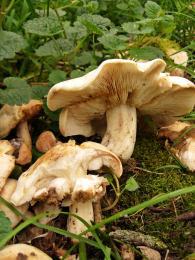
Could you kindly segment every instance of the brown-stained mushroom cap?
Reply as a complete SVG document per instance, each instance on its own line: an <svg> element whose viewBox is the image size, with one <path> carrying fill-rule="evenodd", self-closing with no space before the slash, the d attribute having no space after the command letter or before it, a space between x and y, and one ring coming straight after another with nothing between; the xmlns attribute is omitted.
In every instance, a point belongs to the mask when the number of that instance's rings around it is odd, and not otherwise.
<svg viewBox="0 0 195 260"><path fill-rule="evenodd" d="M41 133L38 138L36 142L36 148L39 152L44 153L46 152L51 148L56 145L57 141L54 135L51 131L45 131Z"/></svg>
<svg viewBox="0 0 195 260"><path fill-rule="evenodd" d="M9 141L5 140L0 140L0 192L5 184L7 179L11 173L15 166L15 157L12 155L14 151L14 147L11 145Z"/></svg>
<svg viewBox="0 0 195 260"><path fill-rule="evenodd" d="M9 245L3 248L0 252L0 260L40 260L51 260L53 259L39 249L33 246L25 244L12 244L14 245Z"/></svg>
<svg viewBox="0 0 195 260"><path fill-rule="evenodd" d="M9 134L11 130L15 128L20 121L24 120L28 120L34 116L38 113L39 113L42 107L42 102L39 100L32 100L27 104L25 104L21 106L11 106L7 104L3 106L0 110L0 123L1 121L0 128L0 138L4 138L5 137Z"/></svg>
<svg viewBox="0 0 195 260"><path fill-rule="evenodd" d="M59 123L61 133L65 136L77 135L80 134L88 137L96 132L92 124L92 120L101 119L106 113L107 121L107 129L101 143L106 146L123 160L128 160L133 151L136 133L136 108L141 114L148 115L160 126L166 125L176 121L176 116L190 112L195 103L195 87L193 83L188 80L183 78L170 76L166 73L162 73L166 65L163 60L157 59L142 63L129 60L112 59L103 62L98 68L79 78L69 80L59 83L52 87L48 94L47 105L52 110L56 110L63 107L60 117Z"/></svg>

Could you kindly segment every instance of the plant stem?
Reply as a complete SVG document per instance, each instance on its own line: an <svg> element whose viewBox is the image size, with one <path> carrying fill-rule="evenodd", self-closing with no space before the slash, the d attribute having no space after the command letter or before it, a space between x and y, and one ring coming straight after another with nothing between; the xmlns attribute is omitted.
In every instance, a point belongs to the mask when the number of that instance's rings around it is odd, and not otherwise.
<svg viewBox="0 0 195 260"><path fill-rule="evenodd" d="M12 0L9 5L6 9L5 11L7 15L7 13L8 13L14 4L15 0Z"/></svg>
<svg viewBox="0 0 195 260"><path fill-rule="evenodd" d="M64 38L66 38L66 33L62 22L56 7L55 6L53 2L52 5L52 6L55 12L57 17L62 29Z"/></svg>
<svg viewBox="0 0 195 260"><path fill-rule="evenodd" d="M3 19L6 13L6 8L7 0L2 0L0 12L0 27L2 27L2 25Z"/></svg>

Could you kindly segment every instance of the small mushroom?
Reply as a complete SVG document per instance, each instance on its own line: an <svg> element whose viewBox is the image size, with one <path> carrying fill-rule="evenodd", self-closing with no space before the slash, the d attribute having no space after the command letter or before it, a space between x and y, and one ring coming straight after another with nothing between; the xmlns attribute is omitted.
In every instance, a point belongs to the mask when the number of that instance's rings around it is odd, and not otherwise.
<svg viewBox="0 0 195 260"><path fill-rule="evenodd" d="M10 199L12 195L16 188L17 182L15 179L7 179L7 181L2 190L0 194L1 198L2 197L10 203ZM0 211L4 211L6 215L10 220L12 224L12 227L14 227L20 222L22 218L16 214L10 209L2 202L0 200ZM25 204L21 206L15 207L16 209L24 215L26 215L28 208L28 203Z"/></svg>
<svg viewBox="0 0 195 260"><path fill-rule="evenodd" d="M38 138L36 142L36 148L39 152L44 153L46 152L51 148L57 144L57 141L54 135L51 131L45 131L41 133Z"/></svg>
<svg viewBox="0 0 195 260"><path fill-rule="evenodd" d="M12 155L14 151L14 147L8 142L10 141L4 140L0 140L0 167L1 165L0 174L0 192L5 184L7 179L11 173L15 166L15 157Z"/></svg>
<svg viewBox="0 0 195 260"><path fill-rule="evenodd" d="M42 102L38 100L32 100L27 104L25 104L21 106L11 106L7 104L3 106L0 110L0 122L1 120L0 129L0 138L4 138L4 137L8 136L8 135L12 129L13 129L23 120L28 120L30 119L38 113L39 113L42 107Z"/></svg>
<svg viewBox="0 0 195 260"><path fill-rule="evenodd" d="M0 260L40 260L51 260L53 259L39 249L33 246L20 243L22 244L15 244L9 245L3 248L0 252Z"/></svg>
<svg viewBox="0 0 195 260"><path fill-rule="evenodd" d="M165 52L170 56L170 59L174 61L175 64L181 65L186 67L187 66L188 58L187 52L183 51L179 51L179 53L177 50L173 49L169 49ZM176 68L172 71L171 71L170 75L175 76L185 77L184 76L184 72L183 70L179 68Z"/></svg>
<svg viewBox="0 0 195 260"><path fill-rule="evenodd" d="M88 224L92 220L93 211L92 202L100 199L105 193L108 183L107 179L95 175L87 174L87 170L98 170L104 165L111 169L118 178L122 175L122 166L120 160L111 152L102 145L91 142L85 142L79 146L75 145L74 141L70 141L66 144L60 143L49 150L42 156L25 172L19 177L17 187L11 199L12 203L17 206L22 205L27 202L35 203L37 201L44 201L49 204L54 203L57 205L64 200L66 205L70 206L70 211L85 217ZM78 234L87 228L77 220L70 216L68 222L68 229Z"/></svg>
<svg viewBox="0 0 195 260"><path fill-rule="evenodd" d="M15 150L13 154L16 158L15 163L21 165L25 165L31 162L32 158L32 153L28 146L26 144L23 140L22 138L15 138L10 140L11 145L13 146Z"/></svg>
<svg viewBox="0 0 195 260"><path fill-rule="evenodd" d="M190 131L185 134L181 140L178 140L178 141L172 148L169 144L167 140L166 143L166 147L171 149L175 156L180 160L182 164L186 165L189 169L191 171L195 171L195 128L192 128ZM191 123L185 122L176 121L175 123L166 127L162 127L158 132L158 137L160 138L165 137L169 139L171 143L172 143L176 142L179 137L187 130L193 125Z"/></svg>
<svg viewBox="0 0 195 260"><path fill-rule="evenodd" d="M103 120L106 114L107 128L102 139L102 144L107 147L124 161L128 160L133 152L136 136L136 109L142 114L151 116L152 120L160 126L164 126L172 123L177 120L175 116L190 112L195 104L195 85L190 81L186 79L178 77L173 77L166 73L162 73L166 65L164 61L160 59L156 59L148 62L136 62L129 60L114 59L105 61L96 69L81 77L59 83L52 87L49 92L47 101L48 107L53 111L63 107L59 120L59 125L62 135L67 136L78 135L80 134L88 137L98 132L92 123L96 120Z"/></svg>

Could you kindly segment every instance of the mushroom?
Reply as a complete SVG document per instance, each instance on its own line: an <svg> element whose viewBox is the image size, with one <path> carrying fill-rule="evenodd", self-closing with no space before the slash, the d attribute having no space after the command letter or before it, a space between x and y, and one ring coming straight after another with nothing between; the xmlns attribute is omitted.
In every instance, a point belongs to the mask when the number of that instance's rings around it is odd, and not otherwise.
<svg viewBox="0 0 195 260"><path fill-rule="evenodd" d="M160 59L156 59L148 62L136 62L129 60L114 59L105 61L96 69L79 78L65 81L57 84L51 88L48 94L47 105L52 111L63 108L60 115L59 122L60 130L63 136L82 135L88 137L97 132L92 123L95 120L103 120L106 113L107 127L101 143L117 155L124 161L128 160L133 152L136 136L136 108L141 114L148 115L160 126L164 126L172 123L176 120L175 116L190 112L195 103L195 87L193 83L186 79L178 77L173 77L166 73L162 73L166 65L164 61Z"/></svg>
<svg viewBox="0 0 195 260"><path fill-rule="evenodd" d="M17 260L21 259L36 260L51 260L53 259L39 249L33 246L25 244L19 243L21 244L15 244L9 245L3 248L0 252L0 260Z"/></svg>
<svg viewBox="0 0 195 260"><path fill-rule="evenodd" d="M2 197L10 203L10 199L12 195L16 188L17 182L15 179L8 179L1 192L0 195ZM4 211L6 215L10 220L12 224L12 227L14 227L20 222L22 218L16 214L10 209L2 202L0 200L0 211ZM24 215L26 215L28 208L28 203L25 204L21 206L15 208Z"/></svg>
<svg viewBox="0 0 195 260"><path fill-rule="evenodd" d="M32 100L27 104L25 104L21 106L11 106L7 104L3 106L0 110L0 122L1 120L0 129L0 138L4 138L4 137L8 136L8 135L12 129L13 129L23 120L28 120L37 114L41 110L42 106L42 102L38 100ZM19 136L21 131L19 129ZM28 138L29 137L25 138L27 140ZM26 132L25 129L24 132Z"/></svg>
<svg viewBox="0 0 195 260"><path fill-rule="evenodd" d="M169 139L172 143L177 142L170 148L174 155L180 160L182 164L186 165L189 169L191 171L195 171L195 128L193 128L188 132L184 135L182 139L177 141L178 138L187 130L193 126L193 125L187 122L183 122L177 121L176 122L169 126L160 128L158 132L158 137L160 138L165 137ZM166 147L169 148L170 146L167 140L166 142Z"/></svg>
<svg viewBox="0 0 195 260"><path fill-rule="evenodd" d="M10 140L11 145L13 146L15 150L13 155L16 157L16 161L15 159L16 164L23 165L25 165L31 162L32 158L32 153L28 146L26 144L23 140L22 138L15 138Z"/></svg>
<svg viewBox="0 0 195 260"><path fill-rule="evenodd" d="M70 206L70 212L74 212L79 215L84 217L89 224L93 218L93 213L92 202L98 200L104 195L108 184L107 179L95 175L87 174L87 170L95 170L99 169L104 165L111 169L118 178L122 175L122 166L120 161L117 156L104 147L103 145L91 142L87 142L83 143L79 146L75 145L74 141L70 141L67 143L60 143L49 150L42 156L25 172L19 177L17 187L11 198L12 203L17 206L22 205L27 202L31 202L32 205L37 201L44 201L49 204L53 203L58 204L63 201L63 205ZM70 216L68 222L68 230L78 234L87 228L82 224L80 224L78 220Z"/></svg>
<svg viewBox="0 0 195 260"><path fill-rule="evenodd" d="M11 173L15 166L15 157L12 155L14 151L14 147L10 144L8 140L0 140L0 164L1 168L0 173L0 192L5 184L7 179Z"/></svg>
<svg viewBox="0 0 195 260"><path fill-rule="evenodd" d="M177 50L173 49L169 49L165 52L170 56L170 59L174 61L175 64L181 65L186 67L187 65L188 60L188 56L187 52L183 51L178 52ZM170 72L170 75L175 76L185 77L184 76L184 72L183 70L179 68L176 68Z"/></svg>
<svg viewBox="0 0 195 260"><path fill-rule="evenodd" d="M36 142L36 148L39 152L44 153L46 152L51 148L57 144L57 141L54 135L51 131L45 131L41 133L38 138Z"/></svg>

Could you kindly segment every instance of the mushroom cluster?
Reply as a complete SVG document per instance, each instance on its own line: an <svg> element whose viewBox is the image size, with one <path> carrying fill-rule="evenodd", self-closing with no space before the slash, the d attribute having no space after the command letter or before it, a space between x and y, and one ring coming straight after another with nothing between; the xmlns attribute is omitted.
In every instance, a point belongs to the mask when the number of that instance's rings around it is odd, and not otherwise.
<svg viewBox="0 0 195 260"><path fill-rule="evenodd" d="M163 60L157 59L146 62L136 62L129 60L112 59L104 61L98 68L88 73L82 77L62 82L57 84L50 89L47 102L49 108L53 111L63 107L59 120L59 128L63 136L82 135L88 137L100 131L104 133L101 143L118 156L124 161L128 160L132 154L134 147L136 136L136 108L140 114L147 115L160 127L173 123L177 120L176 116L182 115L191 111L195 103L195 85L190 81L184 78L180 77L171 76L167 73L163 73L166 64ZM102 129L101 125L98 121L103 121L106 115L107 128Z"/></svg>

